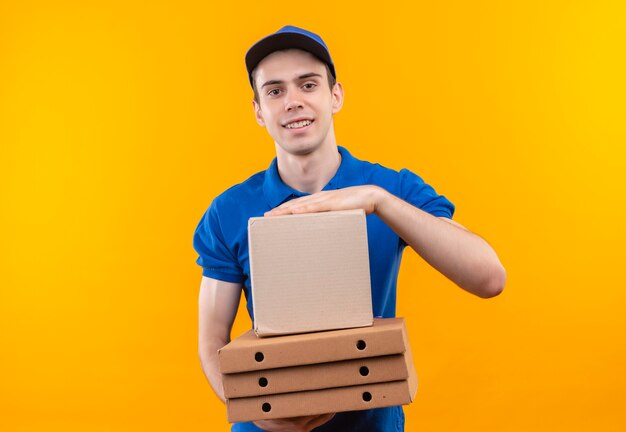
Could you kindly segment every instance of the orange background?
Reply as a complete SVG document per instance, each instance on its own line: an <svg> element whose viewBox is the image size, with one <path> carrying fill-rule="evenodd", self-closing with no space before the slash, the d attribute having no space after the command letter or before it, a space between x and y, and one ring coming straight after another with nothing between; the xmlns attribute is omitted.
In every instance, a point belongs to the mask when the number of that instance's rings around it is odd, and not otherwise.
<svg viewBox="0 0 626 432"><path fill-rule="evenodd" d="M400 277L398 314L407 317L420 385L416 402L406 408L408 431L621 431L626 429L626 293L623 273L626 209L625 194L625 7L621 1L433 2L388 2L376 6L328 1L310 3L274 2L137 1L133 2L23 1L0 3L0 425L2 431L190 431L227 430L224 408L212 393L201 372L196 348L197 302L200 273L191 244L193 230L214 195L268 166L274 154L271 138L254 121L243 56L252 42L288 23L320 32L332 51L347 100L335 120L338 142L360 158L417 172L458 206L455 219L489 240L509 272L506 292L493 300L480 300L461 291L407 249ZM247 316L239 315L235 335L249 328Z"/></svg>

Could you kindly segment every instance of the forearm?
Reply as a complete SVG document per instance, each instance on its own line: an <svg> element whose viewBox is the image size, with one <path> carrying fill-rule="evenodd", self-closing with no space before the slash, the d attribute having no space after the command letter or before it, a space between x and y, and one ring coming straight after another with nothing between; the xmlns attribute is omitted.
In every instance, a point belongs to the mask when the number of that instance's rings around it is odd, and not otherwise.
<svg viewBox="0 0 626 432"><path fill-rule="evenodd" d="M374 212L425 260L431 265L462 288L478 296L486 298L499 294L503 290L506 274L495 252L487 242L472 232L424 212L380 188L375 188L375 207Z"/></svg>
<svg viewBox="0 0 626 432"><path fill-rule="evenodd" d="M199 356L202 369L213 390L219 399L225 403L225 399L222 380L222 375L219 371L218 355L217 351L229 342L225 340L221 340L217 338L213 338L202 343L199 348Z"/></svg>
<svg viewBox="0 0 626 432"><path fill-rule="evenodd" d="M380 187L372 185L363 185L328 191L324 191L289 201L267 213L268 216L339 210L344 210L361 208L368 214L375 213L431 265L462 288L480 297L493 297L502 291L506 277L504 269L500 263L494 250L483 239L451 221L445 221L429 214L396 197Z"/></svg>
<svg viewBox="0 0 626 432"><path fill-rule="evenodd" d="M200 361L203 371L215 393L221 400L225 401L222 382L222 376L219 370L218 356L217 351L230 341L230 334L237 310L241 293L241 285L203 277L199 295L199 315L198 322L199 326L198 349Z"/></svg>

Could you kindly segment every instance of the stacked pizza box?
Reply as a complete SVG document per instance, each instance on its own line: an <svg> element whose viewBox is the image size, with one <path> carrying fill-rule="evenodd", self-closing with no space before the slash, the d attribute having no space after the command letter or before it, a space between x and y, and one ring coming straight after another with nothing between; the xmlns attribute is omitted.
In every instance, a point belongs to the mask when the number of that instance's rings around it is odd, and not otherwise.
<svg viewBox="0 0 626 432"><path fill-rule="evenodd" d="M249 223L249 243L254 315L254 329L242 335L220 350L218 355L230 423L369 409L410 403L416 394L417 382L405 323L402 318L373 319L365 216L362 211L344 211L291 216L252 218Z"/></svg>
<svg viewBox="0 0 626 432"><path fill-rule="evenodd" d="M407 404L413 400L417 385L405 324L403 318L375 319L373 326L369 327L280 336L269 338L259 338L250 330L219 351L219 359L227 405L229 422L250 421L357 410Z"/></svg>

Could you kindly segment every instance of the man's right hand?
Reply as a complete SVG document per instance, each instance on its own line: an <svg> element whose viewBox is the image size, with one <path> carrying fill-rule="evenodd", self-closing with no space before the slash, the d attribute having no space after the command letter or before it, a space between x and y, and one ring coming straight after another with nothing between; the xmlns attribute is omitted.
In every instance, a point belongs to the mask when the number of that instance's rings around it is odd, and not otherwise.
<svg viewBox="0 0 626 432"><path fill-rule="evenodd" d="M331 420L335 414L333 413L318 415L297 417L284 419L266 420L262 420L254 422L255 425L265 431L270 432L310 432L315 428L324 424Z"/></svg>

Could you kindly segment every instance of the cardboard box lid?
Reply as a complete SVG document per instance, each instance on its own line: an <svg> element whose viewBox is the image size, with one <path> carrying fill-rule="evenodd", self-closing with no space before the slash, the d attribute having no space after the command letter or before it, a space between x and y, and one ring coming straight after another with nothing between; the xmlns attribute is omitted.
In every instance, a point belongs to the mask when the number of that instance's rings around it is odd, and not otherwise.
<svg viewBox="0 0 626 432"><path fill-rule="evenodd" d="M417 379L414 373L407 380L328 389L243 398L227 399L228 422L240 422L293 417L308 415L317 415L326 413L361 410L408 404L414 400L417 388Z"/></svg>
<svg viewBox="0 0 626 432"><path fill-rule="evenodd" d="M405 380L409 378L409 370L414 367L409 362L405 354L401 354L317 364L222 375L224 395L227 399L323 389L375 383Z"/></svg>
<svg viewBox="0 0 626 432"><path fill-rule="evenodd" d="M254 329L259 336L300 333L371 325L373 320L366 221L364 210L343 211L269 217L250 218L248 226L252 295L254 314Z"/></svg>
<svg viewBox="0 0 626 432"><path fill-rule="evenodd" d="M367 327L263 338L258 338L252 330L243 334L218 351L219 368L222 373L234 373L337 361L404 353L408 346L408 336L403 318L374 319L373 327Z"/></svg>

